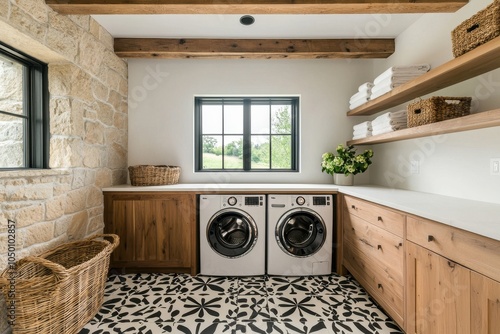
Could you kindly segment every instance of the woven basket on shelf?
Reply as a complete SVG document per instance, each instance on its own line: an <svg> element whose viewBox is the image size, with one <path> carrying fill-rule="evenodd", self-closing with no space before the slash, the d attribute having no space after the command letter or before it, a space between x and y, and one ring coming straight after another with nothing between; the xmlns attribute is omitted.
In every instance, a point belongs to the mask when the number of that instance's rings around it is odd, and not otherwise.
<svg viewBox="0 0 500 334"><path fill-rule="evenodd" d="M109 266L110 254L119 245L119 237L113 234L98 235L79 241L68 243L46 252L38 256L29 256L16 262L14 271L7 269L0 274L0 287L4 295L7 305L15 305L13 311L15 318L12 328L14 334L76 334L92 319L99 310L103 301L105 285ZM111 237L111 242L103 239ZM15 286L14 295L10 293Z"/></svg>
<svg viewBox="0 0 500 334"><path fill-rule="evenodd" d="M495 0L492 4L487 7L463 22L452 31L452 35L453 53L456 58L491 40L499 36L500 36L500 0Z"/></svg>
<svg viewBox="0 0 500 334"><path fill-rule="evenodd" d="M143 186L166 185L177 184L179 179L180 173L180 167L175 166L161 165L138 165L136 166L130 166L129 171L131 183L134 186Z"/></svg>
<svg viewBox="0 0 500 334"><path fill-rule="evenodd" d="M470 114L471 103L472 97L446 97L436 96L428 99L418 101L411 103L407 106L407 125L409 128L455 118L464 116Z"/></svg>

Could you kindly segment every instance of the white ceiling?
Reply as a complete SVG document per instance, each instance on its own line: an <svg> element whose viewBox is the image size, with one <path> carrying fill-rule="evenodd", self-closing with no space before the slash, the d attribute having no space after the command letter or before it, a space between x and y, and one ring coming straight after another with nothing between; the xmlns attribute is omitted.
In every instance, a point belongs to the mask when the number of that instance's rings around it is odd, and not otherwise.
<svg viewBox="0 0 500 334"><path fill-rule="evenodd" d="M254 15L255 23L250 26L245 26L239 23L239 18L243 15L213 15L172 14L168 15L92 15L113 37L146 38L286 38L290 39L301 38L395 38L423 14L366 14L300 15Z"/></svg>

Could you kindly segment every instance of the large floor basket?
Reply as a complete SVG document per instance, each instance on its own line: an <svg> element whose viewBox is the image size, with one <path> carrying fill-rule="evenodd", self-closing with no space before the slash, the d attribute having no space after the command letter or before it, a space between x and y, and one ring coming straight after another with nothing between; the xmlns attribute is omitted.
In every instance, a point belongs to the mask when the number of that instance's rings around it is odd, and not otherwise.
<svg viewBox="0 0 500 334"><path fill-rule="evenodd" d="M97 235L83 240L65 244L37 256L26 257L16 262L16 267L14 271L7 269L0 274L0 286L4 295L7 305L14 305L13 309L15 318L13 326L13 334L76 334L92 319L102 306L109 265L110 254L119 245L119 236L113 234ZM12 282L15 289L12 295Z"/></svg>

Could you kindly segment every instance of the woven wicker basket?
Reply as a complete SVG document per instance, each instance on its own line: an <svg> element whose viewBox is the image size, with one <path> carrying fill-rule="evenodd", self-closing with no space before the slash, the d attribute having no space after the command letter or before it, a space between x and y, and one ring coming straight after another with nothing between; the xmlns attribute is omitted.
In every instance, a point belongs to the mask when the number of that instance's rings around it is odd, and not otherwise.
<svg viewBox="0 0 500 334"><path fill-rule="evenodd" d="M444 97L436 96L428 99L416 101L407 106L407 125L409 128L455 118L464 116L470 114L471 103L472 97Z"/></svg>
<svg viewBox="0 0 500 334"><path fill-rule="evenodd" d="M109 265L110 254L119 245L119 237L112 234L107 235L98 235L79 241L68 243L37 256L26 257L16 262L16 268L14 272L7 269L0 274L0 286L8 306L13 302L15 306L14 313L15 319L13 327L13 334L76 334L92 319L99 310L102 304ZM10 285L13 281L15 285L15 297L9 296ZM111 242L104 240L95 240L99 238L111 238ZM12 273L16 275L12 281Z"/></svg>
<svg viewBox="0 0 500 334"><path fill-rule="evenodd" d="M130 166L129 169L130 178L132 186L145 186L166 185L177 184L179 179L180 173L180 167L175 166L161 165L138 165L136 166Z"/></svg>
<svg viewBox="0 0 500 334"><path fill-rule="evenodd" d="M453 53L456 58L491 40L499 36L500 36L500 0L495 0L492 4L487 7L463 22L452 31L452 35Z"/></svg>

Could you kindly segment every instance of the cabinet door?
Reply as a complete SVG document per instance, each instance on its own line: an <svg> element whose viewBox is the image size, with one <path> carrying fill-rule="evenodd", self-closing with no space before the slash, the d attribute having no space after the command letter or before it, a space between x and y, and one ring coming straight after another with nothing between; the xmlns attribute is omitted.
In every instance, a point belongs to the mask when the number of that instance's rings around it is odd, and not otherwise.
<svg viewBox="0 0 500 334"><path fill-rule="evenodd" d="M480 274L473 272L471 274L471 287L472 291L471 302L471 333L478 334L494 334L500 332L500 282L492 280Z"/></svg>
<svg viewBox="0 0 500 334"><path fill-rule="evenodd" d="M406 333L411 334L463 334L470 333L470 270L411 242L407 242L407 322Z"/></svg>
<svg viewBox="0 0 500 334"><path fill-rule="evenodd" d="M113 266L127 268L173 268L177 271L196 273L196 208L195 195L189 194L170 194L166 195L146 196L142 195L122 197L118 195L106 200L106 217L106 232L115 233L120 236L120 245L113 253L112 258Z"/></svg>

